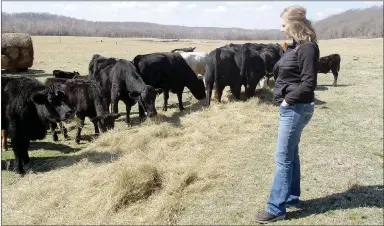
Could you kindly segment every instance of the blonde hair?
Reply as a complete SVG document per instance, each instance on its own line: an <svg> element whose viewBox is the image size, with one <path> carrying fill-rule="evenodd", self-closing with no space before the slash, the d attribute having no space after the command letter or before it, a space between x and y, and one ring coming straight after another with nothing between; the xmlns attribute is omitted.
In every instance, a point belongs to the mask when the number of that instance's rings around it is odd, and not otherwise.
<svg viewBox="0 0 384 226"><path fill-rule="evenodd" d="M311 23L306 17L306 11L307 11L304 7L296 5L286 7L280 16L286 22L288 26L287 29L287 33L299 44L301 44L305 42L316 41L317 41L316 33Z"/></svg>

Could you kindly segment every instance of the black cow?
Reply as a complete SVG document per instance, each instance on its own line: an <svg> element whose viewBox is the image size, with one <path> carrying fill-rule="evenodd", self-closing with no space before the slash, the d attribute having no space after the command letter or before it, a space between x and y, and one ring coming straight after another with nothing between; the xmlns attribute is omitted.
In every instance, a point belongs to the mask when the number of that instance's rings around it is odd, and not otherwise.
<svg viewBox="0 0 384 226"><path fill-rule="evenodd" d="M126 121L127 125L130 125L130 113L132 106L138 102L139 106L139 115L142 120L145 116L145 112L147 112L149 118L157 115L155 104L156 96L162 92L162 89L156 88L156 89L152 86L145 83L139 74L132 62L120 58L112 67L109 66L104 68L101 74L104 89L108 92L107 104L111 103L111 108L114 113L118 113L118 101L121 100L126 104Z"/></svg>
<svg viewBox="0 0 384 226"><path fill-rule="evenodd" d="M208 105L210 105L211 95L212 97L212 91L215 85L215 90L218 101L221 102L221 99L223 91L226 86L230 86L230 89L235 98L239 100L240 98L241 86L243 82L242 78L240 75L240 71L237 65L234 57L236 52L236 48L225 46L223 47L217 48L212 51L208 54L206 68L205 76L204 76L207 93L208 101Z"/></svg>
<svg viewBox="0 0 384 226"><path fill-rule="evenodd" d="M172 50L171 53L175 53L176 51L189 52L193 52L196 47L189 47L187 48L180 48Z"/></svg>
<svg viewBox="0 0 384 226"><path fill-rule="evenodd" d="M109 58L102 56L98 54L94 54L92 57L91 62L90 60L88 71L89 69L88 79L96 81L100 84L101 84L100 78L101 79L100 73L102 69L103 69L109 65L113 65L116 64L119 59L117 58Z"/></svg>
<svg viewBox="0 0 384 226"><path fill-rule="evenodd" d="M46 126L51 122L55 123L73 117L73 112L67 104L67 99L65 93L56 86L49 85L45 85L33 78L23 77L2 77L2 111L5 111L5 117L2 117L2 128L8 132L15 157L16 172L20 174L24 174L23 164L27 164L30 160L28 153L29 144L31 140L43 139L46 135Z"/></svg>
<svg viewBox="0 0 384 226"><path fill-rule="evenodd" d="M70 72L58 70L53 70L53 76L56 78L64 78L71 79L75 77L76 76L80 76L79 72L76 71Z"/></svg>
<svg viewBox="0 0 384 226"><path fill-rule="evenodd" d="M196 99L201 100L206 98L204 82L200 79L197 76L180 54L176 53L159 52L155 53L142 55L138 55L133 59L133 63L140 73L145 83L156 88L162 88L164 93L164 99L163 110L167 111L167 104L169 97L169 91L177 94L180 111L185 110L182 101L182 94L185 86L188 88Z"/></svg>
<svg viewBox="0 0 384 226"><path fill-rule="evenodd" d="M341 59L339 54L331 54L331 55L320 57L319 62L319 64L318 73L322 73L327 74L331 70L334 77L334 79L333 86L337 86L338 73L340 69L340 65Z"/></svg>
<svg viewBox="0 0 384 226"><path fill-rule="evenodd" d="M69 106L75 110L75 114L79 120L77 134L75 139L76 143L80 142L81 131L84 126L85 117L89 117L91 122L94 124L95 134L99 134L99 128L101 132L105 132L109 129L114 129L114 123L116 118L120 117L120 114L111 114L108 109L108 107L103 99L100 86L94 81L86 79L67 79L49 78L46 80L46 84L60 86L62 86L65 94L68 98L68 102ZM52 123L51 125L53 132L56 127L56 125ZM57 141L57 136L53 135L53 139Z"/></svg>
<svg viewBox="0 0 384 226"><path fill-rule="evenodd" d="M245 93L247 98L253 97L258 83L265 75L266 70L265 63L263 59L259 53L252 45L244 44L240 48L235 54L235 61L238 66L240 71L240 75L242 79L242 83L245 87Z"/></svg>

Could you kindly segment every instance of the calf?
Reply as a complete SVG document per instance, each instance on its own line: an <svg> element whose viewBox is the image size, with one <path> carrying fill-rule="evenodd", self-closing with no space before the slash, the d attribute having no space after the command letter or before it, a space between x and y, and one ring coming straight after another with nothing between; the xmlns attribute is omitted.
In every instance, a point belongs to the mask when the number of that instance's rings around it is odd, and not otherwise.
<svg viewBox="0 0 384 226"><path fill-rule="evenodd" d="M197 76L180 54L176 53L159 52L145 55L138 55L133 59L133 63L140 73L145 83L157 88L162 88L164 93L164 99L163 110L167 112L167 104L169 97L169 91L177 94L179 105L179 109L181 112L184 108L182 101L182 94L185 86L189 89L194 97L199 100L205 99L206 96L204 82L200 79Z"/></svg>
<svg viewBox="0 0 384 226"><path fill-rule="evenodd" d="M191 68L196 74L200 74L203 75L205 74L205 69L206 61L208 54L204 52L182 52L178 54L180 54Z"/></svg>
<svg viewBox="0 0 384 226"><path fill-rule="evenodd" d="M319 62L318 73L322 73L327 74L331 70L334 77L334 79L333 86L336 87L337 85L338 73L340 69L340 65L341 59L339 54L331 54L331 55L320 57Z"/></svg>
<svg viewBox="0 0 384 226"><path fill-rule="evenodd" d="M131 125L130 116L131 107L138 102L139 106L139 115L142 120L145 116L145 110L150 118L157 115L155 104L157 94L161 93L163 89L156 89L150 85L147 85L140 76L132 62L120 58L117 63L110 68L106 67L102 73L102 77L104 89L109 93L111 106L113 112L118 113L118 101L121 100L126 104L126 121L127 125Z"/></svg>
<svg viewBox="0 0 384 226"><path fill-rule="evenodd" d="M5 111L5 117L2 117L2 128L8 132L15 157L16 172L20 174L25 174L23 164L27 164L30 160L28 153L29 144L31 140L43 139L46 135L46 125L51 122L55 123L61 120L65 120L73 116L73 112L67 104L67 99L63 91L56 86L45 85L33 78L21 77L6 78L2 76L2 90L4 101L2 99L2 111Z"/></svg>
<svg viewBox="0 0 384 226"><path fill-rule="evenodd" d="M189 47L187 48L180 48L172 50L171 53L180 52L193 52L196 47Z"/></svg>
<svg viewBox="0 0 384 226"><path fill-rule="evenodd" d="M75 110L75 114L79 119L78 128L75 140L78 144L80 140L81 131L84 126L84 121L86 116L91 119L89 120L93 123L96 135L99 134L99 128L101 132L105 132L109 129L114 129L114 123L116 118L121 116L118 114L110 114L108 108L103 100L100 86L94 81L86 79L63 79L51 78L46 80L46 84L55 85L57 86L60 85L64 87L64 92L68 98L68 102L69 106ZM54 125L50 125L54 127L53 129L57 127ZM58 136L54 137L54 139Z"/></svg>
<svg viewBox="0 0 384 226"><path fill-rule="evenodd" d="M71 72L69 72L58 70L54 70L53 72L53 76L56 78L64 78L71 79L75 77L76 76L80 76L79 72L75 71Z"/></svg>
<svg viewBox="0 0 384 226"><path fill-rule="evenodd" d="M231 91L236 99L240 99L241 86L243 81L240 75L239 67L237 65L234 57L236 52L234 48L231 48L227 46L217 48L212 51L208 55L205 76L204 76L207 94L208 100L208 105L210 105L211 95L212 97L212 91L215 85L215 91L219 102L221 102L221 99L223 91L226 86L230 86Z"/></svg>

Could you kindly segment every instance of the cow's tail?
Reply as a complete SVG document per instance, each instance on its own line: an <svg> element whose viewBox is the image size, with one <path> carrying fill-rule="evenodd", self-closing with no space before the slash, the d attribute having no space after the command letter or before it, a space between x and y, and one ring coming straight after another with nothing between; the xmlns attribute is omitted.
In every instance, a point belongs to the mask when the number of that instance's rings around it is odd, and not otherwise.
<svg viewBox="0 0 384 226"><path fill-rule="evenodd" d="M341 58L339 54L338 56L338 62L337 60L338 63L337 68L337 72L339 72L340 68Z"/></svg>

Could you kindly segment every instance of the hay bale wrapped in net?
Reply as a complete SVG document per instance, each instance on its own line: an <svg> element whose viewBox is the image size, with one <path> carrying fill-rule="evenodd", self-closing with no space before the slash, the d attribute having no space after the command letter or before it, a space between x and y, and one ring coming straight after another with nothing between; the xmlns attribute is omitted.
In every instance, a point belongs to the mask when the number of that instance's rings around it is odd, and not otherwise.
<svg viewBox="0 0 384 226"><path fill-rule="evenodd" d="M2 33L1 46L1 68L15 71L20 69L24 70L29 68L33 65L34 55L33 45L31 37L27 34L21 33Z"/></svg>

